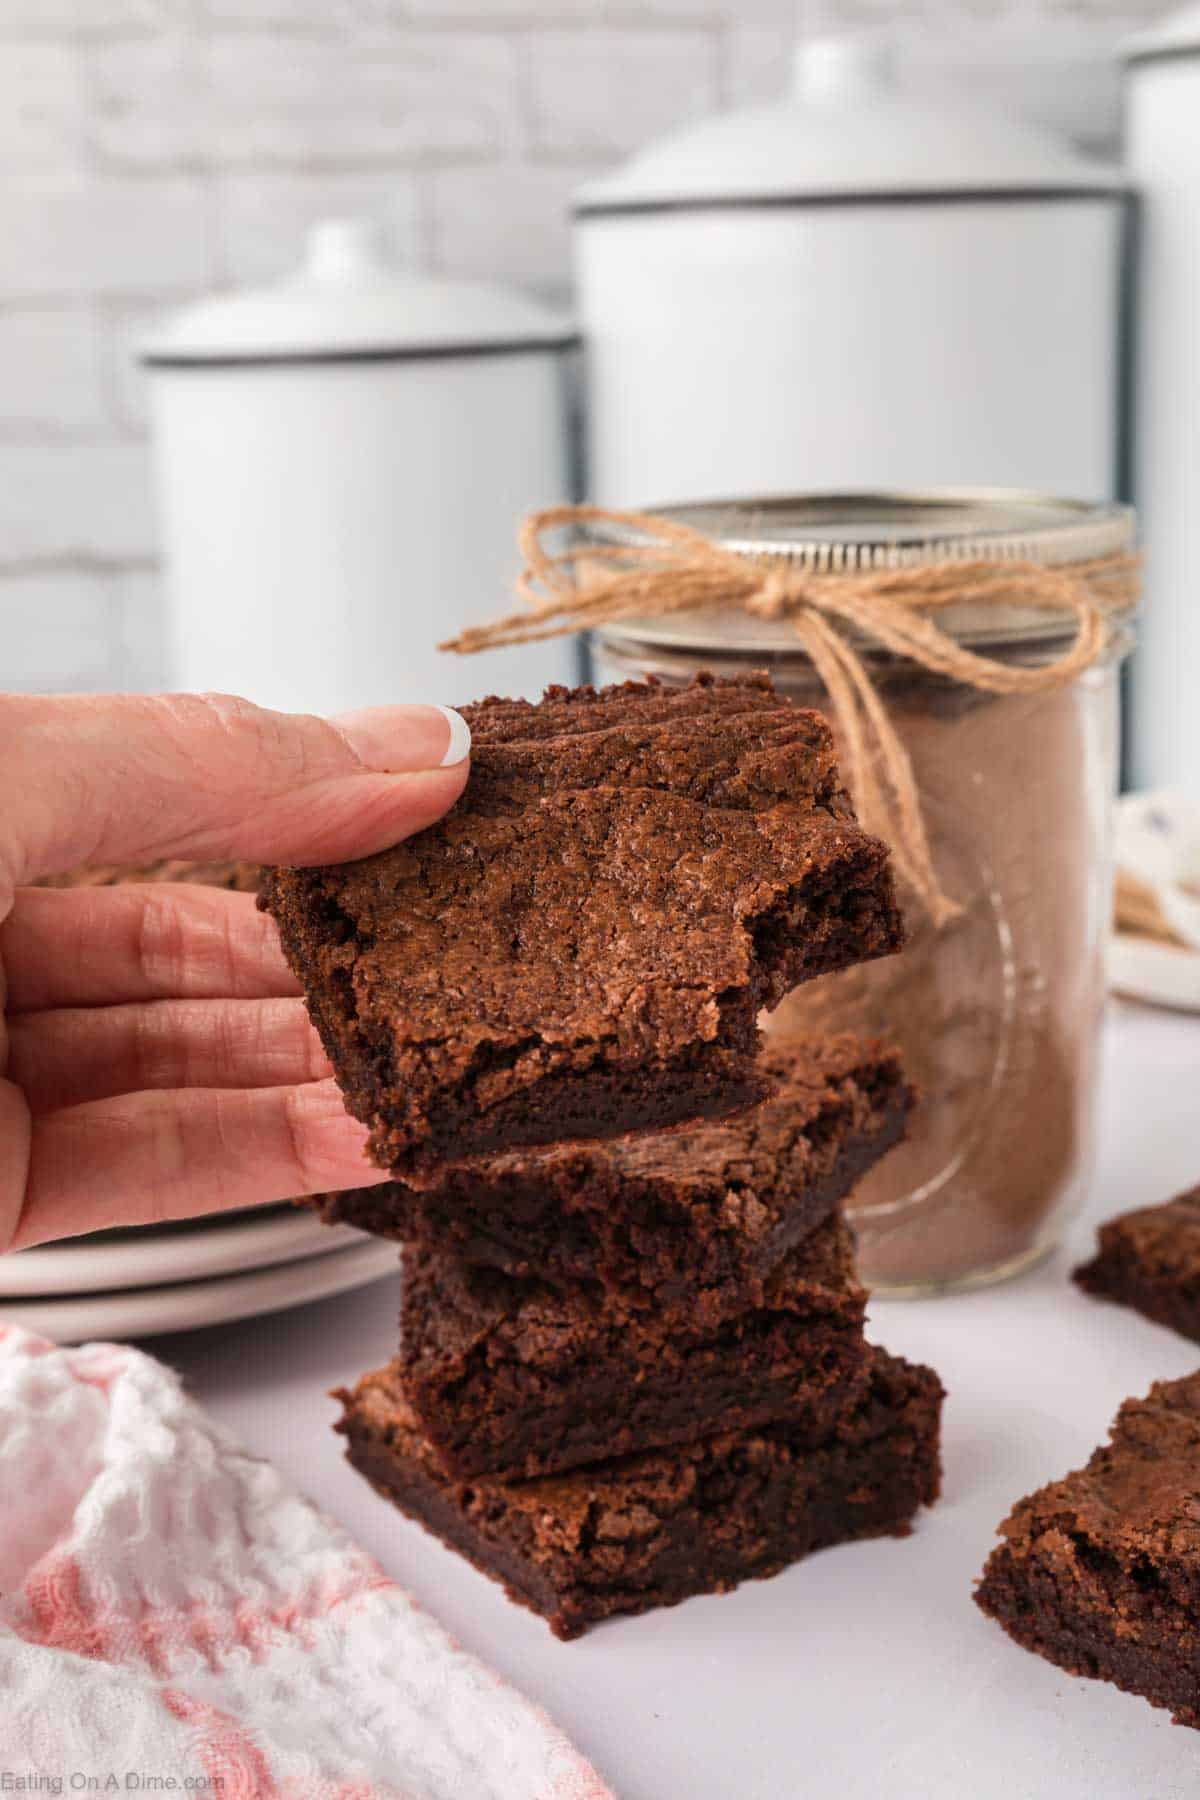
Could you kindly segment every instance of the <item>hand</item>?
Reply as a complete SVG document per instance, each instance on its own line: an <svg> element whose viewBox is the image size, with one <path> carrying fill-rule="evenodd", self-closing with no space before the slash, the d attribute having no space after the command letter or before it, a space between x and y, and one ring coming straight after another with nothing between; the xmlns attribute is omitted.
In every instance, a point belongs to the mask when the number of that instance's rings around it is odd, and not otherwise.
<svg viewBox="0 0 1200 1800"><path fill-rule="evenodd" d="M178 884L43 890L22 884L83 864L148 862L163 856L304 864L355 859L386 847L437 820L458 799L467 778L469 737L463 720L436 707L375 708L331 722L270 712L224 696L0 698L0 1251L108 1226L141 1224L382 1181L386 1176L365 1161L366 1131L347 1114L270 922L247 895Z"/></svg>

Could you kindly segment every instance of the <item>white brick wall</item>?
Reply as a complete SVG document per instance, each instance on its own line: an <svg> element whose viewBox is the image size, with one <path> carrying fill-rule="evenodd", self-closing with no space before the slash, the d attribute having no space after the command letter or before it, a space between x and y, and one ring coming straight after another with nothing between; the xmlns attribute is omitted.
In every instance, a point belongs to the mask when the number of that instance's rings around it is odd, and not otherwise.
<svg viewBox="0 0 1200 1800"><path fill-rule="evenodd" d="M106 421L106 397L101 369L100 341L93 308L83 301L0 308L0 438L21 442L60 441L103 435Z"/></svg>
<svg viewBox="0 0 1200 1800"><path fill-rule="evenodd" d="M5 104L0 110L0 158L7 169L59 169L78 165L81 156L84 113L84 53L78 45L64 42L11 42L0 48L0 75L4 81Z"/></svg>
<svg viewBox="0 0 1200 1800"><path fill-rule="evenodd" d="M214 181L217 222L216 246L220 279L236 286L270 280L294 263L309 227L322 218L365 214L379 219L386 225L395 255L418 265L424 261L424 180L413 171L387 168L332 171L318 169L223 172Z"/></svg>
<svg viewBox="0 0 1200 1800"><path fill-rule="evenodd" d="M112 578L77 570L14 575L0 584L0 622L4 646L4 688L19 691L70 691L85 687L103 688L123 680L119 650L119 616L114 602Z"/></svg>
<svg viewBox="0 0 1200 1800"><path fill-rule="evenodd" d="M151 558L155 548L155 531L149 495L148 448L145 443L26 444L0 443L0 569L53 565L56 561L117 567Z"/></svg>
<svg viewBox="0 0 1200 1800"><path fill-rule="evenodd" d="M295 165L382 162L437 155L484 157L514 146L518 133L517 56L515 45L501 35L402 32L332 47L326 39L249 31L205 38L181 34L117 43L98 49L93 58L94 113L90 136L98 156L122 167Z"/></svg>
<svg viewBox="0 0 1200 1800"><path fill-rule="evenodd" d="M506 159L483 166L454 166L430 170L428 177L432 259L444 272L465 277L493 277L556 293L566 283L570 262L569 208L571 196L583 177L577 162L537 162L521 159Z"/></svg>
<svg viewBox="0 0 1200 1800"><path fill-rule="evenodd" d="M1116 87L1109 51L1124 32L1164 9L1156 0L521 0L0 0L0 615L0 687L158 685L164 664L144 396L130 348L157 317L210 288L271 279L294 263L307 226L321 216L363 211L385 218L400 254L416 266L509 279L561 294L570 270L566 207L574 187L651 137L716 108L777 95L786 87L793 35L890 18L902 28L904 62L923 80L949 89L967 80L1003 101L1033 106L1086 140L1112 138Z"/></svg>
<svg viewBox="0 0 1200 1800"><path fill-rule="evenodd" d="M636 30L597 25L588 29L546 29L530 44L530 81L534 152L551 155L590 153L603 158L632 150L656 134L714 110L718 103L719 40L710 28L698 27L668 31L652 28Z"/></svg>

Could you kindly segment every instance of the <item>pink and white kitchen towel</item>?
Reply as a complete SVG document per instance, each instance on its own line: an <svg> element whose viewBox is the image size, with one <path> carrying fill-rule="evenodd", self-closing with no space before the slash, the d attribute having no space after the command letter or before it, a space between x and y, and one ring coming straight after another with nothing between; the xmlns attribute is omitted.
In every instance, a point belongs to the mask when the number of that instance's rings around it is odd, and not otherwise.
<svg viewBox="0 0 1200 1800"><path fill-rule="evenodd" d="M0 1327L0 1768L26 1780L25 1793L169 1791L249 1800L612 1800L601 1780L545 1715L454 1643L337 1525L292 1490L270 1464L245 1452L186 1397L175 1375L144 1354L113 1344L63 1349L14 1327Z"/></svg>

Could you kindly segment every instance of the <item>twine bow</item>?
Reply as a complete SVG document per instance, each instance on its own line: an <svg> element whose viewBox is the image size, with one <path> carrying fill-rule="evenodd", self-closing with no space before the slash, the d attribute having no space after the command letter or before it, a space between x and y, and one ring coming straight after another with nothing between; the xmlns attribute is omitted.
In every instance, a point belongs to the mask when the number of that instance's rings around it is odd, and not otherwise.
<svg viewBox="0 0 1200 1800"><path fill-rule="evenodd" d="M859 642L864 638L936 675L997 695L1042 694L1066 685L1104 656L1110 641L1113 613L1138 597L1138 558L1122 551L1087 561L1050 565L1021 560L970 560L891 567L882 552L866 567L807 568L780 558L758 560L724 546L691 527L660 516L579 505L546 509L527 516L517 536L525 566L514 587L527 609L464 631L439 647L464 654L551 637L637 617L656 617L720 605L770 620L787 619L827 692L840 735L846 782L862 822L891 840L895 862L938 928L958 915L962 908L942 890L937 877L911 761L867 668ZM1036 666L1018 665L971 651L928 616L941 608L970 602L1060 613L1075 618L1075 637L1059 656ZM575 542L558 554L546 550L545 535L558 527L613 526L632 542Z"/></svg>

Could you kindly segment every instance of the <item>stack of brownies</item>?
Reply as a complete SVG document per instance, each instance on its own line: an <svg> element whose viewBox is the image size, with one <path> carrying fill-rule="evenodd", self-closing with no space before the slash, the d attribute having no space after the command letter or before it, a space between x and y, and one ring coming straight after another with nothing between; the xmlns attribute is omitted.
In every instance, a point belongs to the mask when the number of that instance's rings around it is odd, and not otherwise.
<svg viewBox="0 0 1200 1800"><path fill-rule="evenodd" d="M263 889L351 1109L372 1128L372 1152L395 1179L323 1200L325 1215L404 1242L400 1354L343 1397L350 1458L378 1487L570 1637L612 1612L638 1611L775 1571L820 1545L905 1529L938 1489L938 1378L866 1343L851 1238L838 1204L903 1131L913 1098L893 1051L844 1037L759 1051L756 1017L800 981L897 948L901 935L885 847L859 829L841 789L826 725L776 696L764 680L688 687L552 690L541 704L490 701L465 710L474 737L471 783L449 818L393 851L344 868L271 871Z"/></svg>

